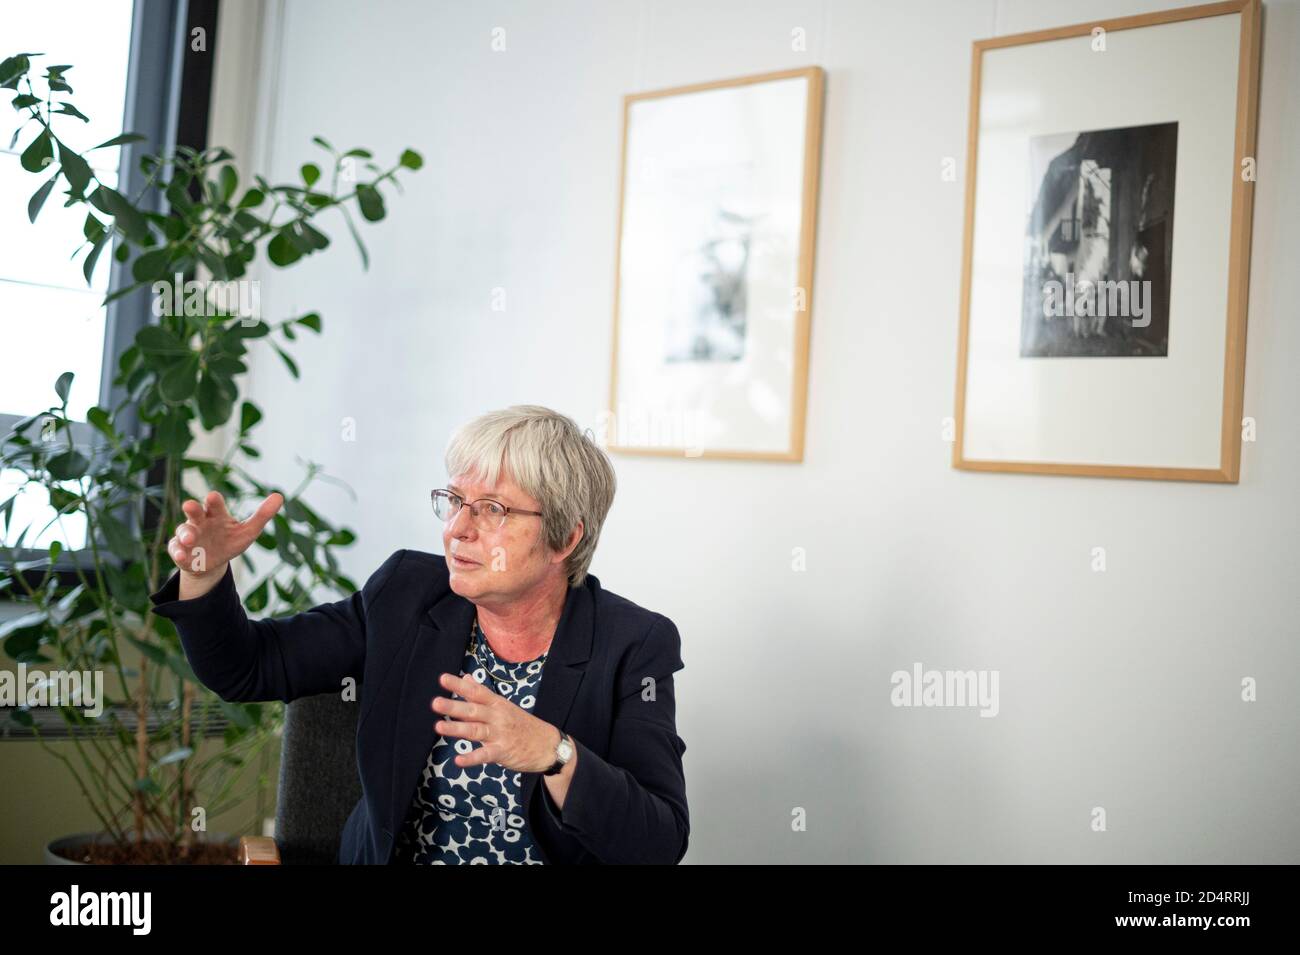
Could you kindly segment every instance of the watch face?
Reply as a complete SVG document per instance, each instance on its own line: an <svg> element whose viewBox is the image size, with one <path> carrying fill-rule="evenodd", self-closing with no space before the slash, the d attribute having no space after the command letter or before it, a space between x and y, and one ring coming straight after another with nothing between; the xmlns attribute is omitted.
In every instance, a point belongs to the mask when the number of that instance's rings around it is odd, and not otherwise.
<svg viewBox="0 0 1300 955"><path fill-rule="evenodd" d="M573 748L567 739L560 741L557 747L557 752L560 758L567 761L572 756Z"/></svg>

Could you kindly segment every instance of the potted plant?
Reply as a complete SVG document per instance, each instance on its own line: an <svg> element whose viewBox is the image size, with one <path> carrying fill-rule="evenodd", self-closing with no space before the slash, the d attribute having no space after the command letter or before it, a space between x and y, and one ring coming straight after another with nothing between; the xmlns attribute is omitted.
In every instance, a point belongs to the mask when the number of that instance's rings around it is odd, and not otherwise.
<svg viewBox="0 0 1300 955"><path fill-rule="evenodd" d="M222 147L139 157L146 186L132 197L102 182L72 142L84 117L70 101L69 66L51 66L35 77L32 54L17 54L0 62L0 89L11 90L20 121L9 148L22 141L21 166L42 179L26 207L32 223L55 196L86 211L81 237L87 282L101 256L110 255L129 268L131 283L108 294L106 302L148 286L159 321L145 325L121 354L113 381L127 396L114 407L91 407L85 418L94 439L77 441L68 411L73 374L64 372L54 384L55 403L19 421L0 440L0 470L19 473L22 487L0 503L6 546L0 549L0 592L30 611L0 628L3 651L18 664L59 674L30 684L38 705L10 709L10 718L30 727L45 750L63 762L102 830L50 843L50 857L85 862L232 862L235 848L224 840L202 839L207 819L247 799L233 788L241 772L258 758L268 776L267 749L281 726L281 705L225 703L196 682L171 621L151 614L149 597L174 569L164 547L183 515L186 481L221 492L233 506L280 491L285 503L261 536L243 563L257 577L244 599L249 612L280 615L310 608L316 586L348 596L357 585L340 571L335 550L353 544L356 535L309 508L302 494L323 472L309 461L297 488L272 487L249 471L259 452L252 438L263 413L240 395L238 380L250 348L273 348L296 379L299 370L288 351L299 333L323 331L316 311L269 323L244 308L248 268L262 252L276 267L287 267L331 244L317 223L328 213L340 213L368 268L368 257L350 210L372 223L386 215L382 187L423 163L409 148L388 168L380 168L365 149L339 151L317 136L328 161L301 165L301 182L273 185L258 175L242 189L232 153ZM40 731L41 699L80 672L105 674L101 713L64 694L56 707L74 753L57 752ZM84 520L86 546L73 553L56 538L35 558L18 553L58 521ZM55 516L41 528L12 526L18 495L34 488L44 491ZM195 431L212 432L234 419L238 438L219 460L190 454ZM218 719L226 725L214 752L202 751L209 726ZM126 132L94 149L137 143L143 138Z"/></svg>

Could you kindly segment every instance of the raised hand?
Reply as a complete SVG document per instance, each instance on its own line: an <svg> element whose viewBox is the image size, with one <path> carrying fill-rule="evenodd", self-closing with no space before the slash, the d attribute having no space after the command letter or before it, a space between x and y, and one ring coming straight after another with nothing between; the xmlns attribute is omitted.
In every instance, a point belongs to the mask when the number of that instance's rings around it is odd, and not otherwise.
<svg viewBox="0 0 1300 955"><path fill-rule="evenodd" d="M205 593L221 579L229 562L244 552L258 536L283 503L283 495L275 491L265 498L251 516L241 522L231 515L221 494L215 490L208 493L204 504L192 499L185 501L181 506L188 519L176 528L174 536L168 541L167 552L181 572L180 598L185 599Z"/></svg>

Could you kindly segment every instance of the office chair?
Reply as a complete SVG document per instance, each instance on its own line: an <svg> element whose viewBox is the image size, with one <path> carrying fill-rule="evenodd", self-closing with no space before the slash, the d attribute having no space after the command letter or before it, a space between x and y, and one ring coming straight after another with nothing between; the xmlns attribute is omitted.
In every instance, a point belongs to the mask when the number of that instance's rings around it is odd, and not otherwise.
<svg viewBox="0 0 1300 955"><path fill-rule="evenodd" d="M298 699L286 705L274 837L246 836L240 839L240 864L264 864L335 865L343 826L362 794L355 755L358 704L343 701L337 692Z"/></svg>

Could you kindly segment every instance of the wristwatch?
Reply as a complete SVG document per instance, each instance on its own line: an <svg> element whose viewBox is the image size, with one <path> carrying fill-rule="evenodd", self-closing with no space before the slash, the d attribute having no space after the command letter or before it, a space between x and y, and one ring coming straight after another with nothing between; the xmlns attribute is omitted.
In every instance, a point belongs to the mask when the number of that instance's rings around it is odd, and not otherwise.
<svg viewBox="0 0 1300 955"><path fill-rule="evenodd" d="M543 774L549 776L557 774L562 771L564 767L572 757L574 752L574 746L572 738L561 729L561 739L556 747L556 761Z"/></svg>

